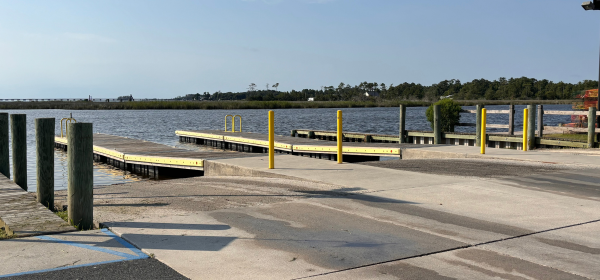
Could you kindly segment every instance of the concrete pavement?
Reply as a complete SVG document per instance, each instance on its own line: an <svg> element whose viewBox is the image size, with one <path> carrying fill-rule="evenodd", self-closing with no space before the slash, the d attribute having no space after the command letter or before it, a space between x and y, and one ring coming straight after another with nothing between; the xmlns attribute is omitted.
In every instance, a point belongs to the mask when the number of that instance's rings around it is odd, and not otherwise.
<svg viewBox="0 0 600 280"><path fill-rule="evenodd" d="M276 157L276 170L266 170L260 157L242 159L236 163L238 168L226 172L254 170L253 175L269 173L277 178L251 177L202 177L159 182L143 182L99 188L95 193L96 217L113 231L187 277L195 279L285 279L312 277L340 279L491 279L495 277L507 279L599 279L600 269L593 263L600 263L600 240L597 235L600 218L599 188L592 185L600 180L598 169L581 170L579 166L512 161L513 168L531 171L512 175L508 172L499 177L482 176L467 168L462 176L439 175L432 171L425 172L352 164L339 164L329 161L281 155ZM451 166L495 166L487 161L476 160L467 165L465 159L448 161ZM228 158L220 163L233 165Z"/></svg>

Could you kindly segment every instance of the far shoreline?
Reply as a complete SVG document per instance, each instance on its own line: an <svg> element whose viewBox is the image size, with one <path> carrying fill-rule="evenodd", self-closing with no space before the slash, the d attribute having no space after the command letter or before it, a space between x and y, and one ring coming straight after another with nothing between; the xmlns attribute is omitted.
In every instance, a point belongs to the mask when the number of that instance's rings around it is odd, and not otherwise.
<svg viewBox="0 0 600 280"><path fill-rule="evenodd" d="M409 107L427 107L434 103L429 101L391 100L347 101L242 101L144 101L122 102L99 102L77 101L60 101L0 102L0 110L56 109L77 110L186 110L249 109L298 109L321 108L350 108L395 107L402 105ZM542 105L571 104L579 100L454 100L462 106L487 105Z"/></svg>

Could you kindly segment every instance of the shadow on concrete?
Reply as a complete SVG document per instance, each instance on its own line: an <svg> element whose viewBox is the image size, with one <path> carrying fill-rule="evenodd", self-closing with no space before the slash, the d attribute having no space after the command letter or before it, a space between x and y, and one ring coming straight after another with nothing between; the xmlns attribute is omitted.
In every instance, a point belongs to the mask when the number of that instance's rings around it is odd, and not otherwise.
<svg viewBox="0 0 600 280"><path fill-rule="evenodd" d="M170 204L168 203L149 203L145 204L144 203L140 204L94 204L94 207L146 207L163 206L167 206Z"/></svg>
<svg viewBox="0 0 600 280"><path fill-rule="evenodd" d="M221 224L185 224L169 223L131 222L109 222L102 224L109 227L116 227L139 228L164 229L173 229L196 230L227 230L231 228L229 225Z"/></svg>
<svg viewBox="0 0 600 280"><path fill-rule="evenodd" d="M146 249L175 250L182 251L219 251L230 244L234 240L238 238L234 237L210 236L191 236L169 235L141 234L122 234L122 238L136 244L136 246Z"/></svg>

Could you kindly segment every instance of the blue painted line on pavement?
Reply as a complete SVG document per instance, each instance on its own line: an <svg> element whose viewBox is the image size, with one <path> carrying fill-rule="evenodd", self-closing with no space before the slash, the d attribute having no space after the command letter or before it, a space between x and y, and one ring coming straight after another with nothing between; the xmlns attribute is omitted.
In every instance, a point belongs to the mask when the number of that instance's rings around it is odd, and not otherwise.
<svg viewBox="0 0 600 280"><path fill-rule="evenodd" d="M102 231L103 232L107 235L112 237L115 239L124 246L126 247L139 256L149 257L147 255L137 248L132 245L128 242L123 239L112 232L105 228L103 228Z"/></svg>
<svg viewBox="0 0 600 280"><path fill-rule="evenodd" d="M95 247L90 245L78 243L71 241L63 240L55 238L48 236L37 236L36 238L44 240L52 241L52 242L64 244L85 249L97 251L114 255L125 258L137 257L137 255L133 255L116 251L111 250L99 247Z"/></svg>
<svg viewBox="0 0 600 280"><path fill-rule="evenodd" d="M59 239L48 236L38 236L35 238L77 247L102 252L125 258L121 259L107 261L84 264L70 266L23 272L10 274L0 275L0 278L23 275L32 274L55 271L68 269L82 267L92 266L125 261L150 258L150 257L126 241L106 229L102 229L102 232L107 235L116 240L131 251L137 255L129 254L84 244Z"/></svg>

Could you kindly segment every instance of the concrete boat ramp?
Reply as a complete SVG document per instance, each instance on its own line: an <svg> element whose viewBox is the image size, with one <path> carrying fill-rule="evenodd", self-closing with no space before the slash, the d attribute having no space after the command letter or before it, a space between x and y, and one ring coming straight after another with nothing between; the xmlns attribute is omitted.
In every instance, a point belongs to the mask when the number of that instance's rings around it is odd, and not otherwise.
<svg viewBox="0 0 600 280"><path fill-rule="evenodd" d="M174 158L201 160L204 176L163 181L147 181L100 187L94 190L96 220L126 241L188 278L197 279L558 279L600 279L600 154L590 150L573 153L538 150L527 152L491 148L486 155L479 155L477 148L456 146L398 146L402 160L338 164L334 161L298 156L292 151L275 155L275 169L268 169L268 157L258 151L251 153L220 152L209 158L199 152L183 151L176 158L155 150L145 159L139 158L141 151L117 146L103 147L94 138L97 147L124 154L116 157L124 164L187 166ZM65 192L56 192L57 205L66 200ZM99 135L112 143L131 141ZM0 240L2 252L10 249ZM285 136L279 143L297 145L287 141ZM237 140L223 138L222 142Z"/></svg>

